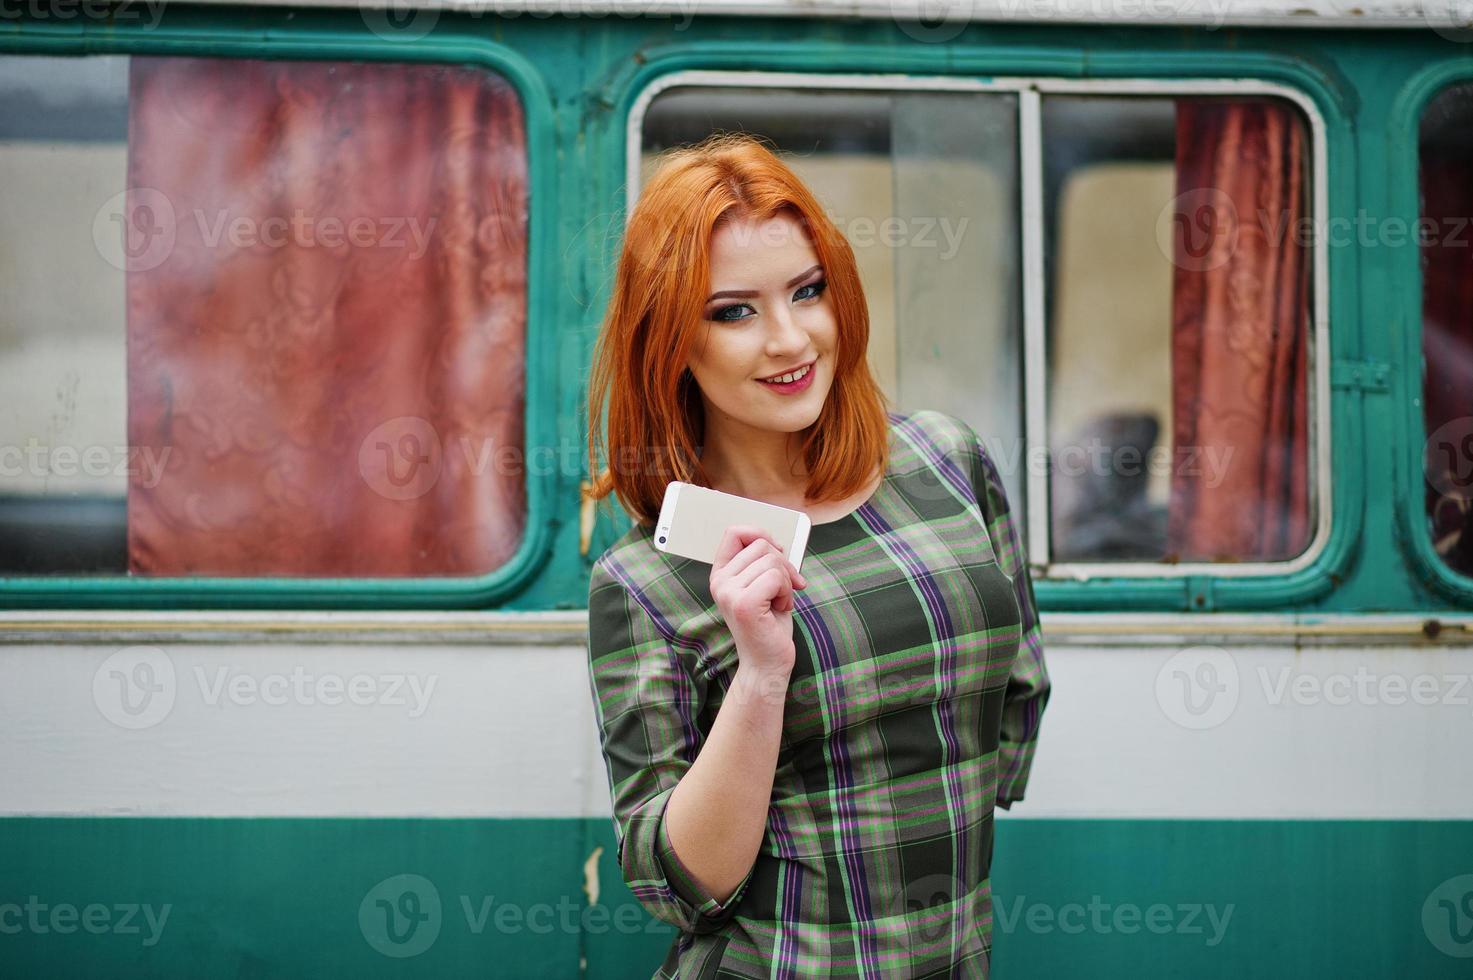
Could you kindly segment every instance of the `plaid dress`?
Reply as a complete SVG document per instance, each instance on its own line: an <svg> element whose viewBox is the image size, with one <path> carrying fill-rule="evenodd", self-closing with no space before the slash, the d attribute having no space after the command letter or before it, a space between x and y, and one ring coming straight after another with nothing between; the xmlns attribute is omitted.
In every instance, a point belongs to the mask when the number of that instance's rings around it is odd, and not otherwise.
<svg viewBox="0 0 1473 980"><path fill-rule="evenodd" d="M987 977L990 963L992 918L990 878L995 805L1022 799L1049 686L1032 584L998 470L969 425L953 416L927 410L890 415L889 456L883 481L869 501L839 520L814 526L802 567L809 587L795 592L795 653L765 834L754 864L726 904L702 893L669 844L662 816L674 788L701 748L739 663L735 646L709 592L710 564L665 554L653 546L650 527L635 525L593 564L589 590L589 677L610 786L620 868L633 894L651 914L681 929L654 977Z"/></svg>

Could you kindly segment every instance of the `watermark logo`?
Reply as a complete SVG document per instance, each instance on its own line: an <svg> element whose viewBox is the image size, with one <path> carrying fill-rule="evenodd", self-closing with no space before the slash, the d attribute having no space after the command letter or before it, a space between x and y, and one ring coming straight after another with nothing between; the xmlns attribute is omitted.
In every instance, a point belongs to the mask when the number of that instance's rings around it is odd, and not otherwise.
<svg viewBox="0 0 1473 980"><path fill-rule="evenodd" d="M1156 224L1157 246L1168 260L1183 270L1199 272L1212 270L1226 264L1237 250L1240 231L1238 211L1230 197L1217 188L1205 187L1184 192L1168 202L1158 216Z"/></svg>
<svg viewBox="0 0 1473 980"><path fill-rule="evenodd" d="M442 912L439 892L431 881L419 874L405 873L384 879L370 889L360 903L358 919L361 932L368 944L379 953L394 958L407 958L419 955L428 950L438 938L442 922Z"/></svg>
<svg viewBox="0 0 1473 980"><path fill-rule="evenodd" d="M1424 445L1423 462L1424 476L1428 483L1443 496L1463 500L1473 499L1473 417L1463 416L1452 420L1440 426L1429 435Z"/></svg>
<svg viewBox="0 0 1473 980"><path fill-rule="evenodd" d="M401 501L418 498L429 492L439 480L442 468L443 452L440 438L434 425L426 419L416 416L400 416L381 423L362 440L358 453L359 472L365 483L376 493L388 499Z"/></svg>
<svg viewBox="0 0 1473 980"><path fill-rule="evenodd" d="M171 201L163 192L147 187L134 187L119 193L108 199L94 215L93 240L99 255L112 267L125 272L143 272L156 268L168 259L174 248L177 234L176 215Z"/></svg>
<svg viewBox="0 0 1473 980"><path fill-rule="evenodd" d="M149 646L133 646L118 651L107 658L98 668L93 677L93 701L102 716L121 728L136 730L152 727L168 716L174 705L177 692L176 674L172 660L160 648Z"/></svg>
<svg viewBox="0 0 1473 980"><path fill-rule="evenodd" d="M1165 662L1158 673L1155 686L1156 700L1164 714L1173 722L1182 727L1195 730L1209 729L1220 725L1230 717L1238 704L1240 689L1239 673L1234 659L1223 649L1210 646L1197 646L1181 650Z"/></svg>
<svg viewBox="0 0 1473 980"><path fill-rule="evenodd" d="M925 43L942 43L952 40L962 33L975 14L975 0L891 0L891 18L904 33L915 40Z"/></svg>
<svg viewBox="0 0 1473 980"><path fill-rule="evenodd" d="M372 0L359 0L360 17L371 32L379 37L387 40L409 42L419 40L431 33L440 17L439 4L412 3L407 0L383 0L379 3Z"/></svg>
<svg viewBox="0 0 1473 980"><path fill-rule="evenodd" d="M978 885L969 886L964 879L953 875L938 873L907 881L888 904L886 914L891 917L902 916L909 920L908 934L917 938L925 947L935 947L955 936L956 949L951 959L958 961L983 953L983 922L978 920L972 900Z"/></svg>
<svg viewBox="0 0 1473 980"><path fill-rule="evenodd" d="M1422 923L1425 934L1433 946L1445 955L1456 958L1473 958L1473 874L1463 874L1445 880L1430 892L1422 907Z"/></svg>
<svg viewBox="0 0 1473 980"><path fill-rule="evenodd" d="M1440 37L1456 43L1467 43L1473 40L1473 6L1466 0L1420 0L1420 11L1422 20Z"/></svg>

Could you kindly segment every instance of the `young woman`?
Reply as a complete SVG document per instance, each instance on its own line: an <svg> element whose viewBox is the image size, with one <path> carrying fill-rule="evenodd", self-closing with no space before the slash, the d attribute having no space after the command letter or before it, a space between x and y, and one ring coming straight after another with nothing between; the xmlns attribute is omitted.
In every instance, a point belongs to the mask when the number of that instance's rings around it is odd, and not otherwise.
<svg viewBox="0 0 1473 980"><path fill-rule="evenodd" d="M972 428L937 411L889 412L867 362L868 314L851 249L807 188L768 148L750 137L722 135L667 155L632 213L590 384L590 472L599 473L600 448L611 465L595 484L596 498L614 493L636 524L593 565L589 594L590 680L608 773L621 870L635 897L655 916L681 929L656 977L855 976L986 977L990 962L993 808L1021 799L1049 689L1031 581L999 475ZM801 575L771 538L746 525L727 528L713 565L657 551L650 537L667 482L678 479L805 511L814 523ZM608 438L601 437L604 398L608 401Z"/></svg>

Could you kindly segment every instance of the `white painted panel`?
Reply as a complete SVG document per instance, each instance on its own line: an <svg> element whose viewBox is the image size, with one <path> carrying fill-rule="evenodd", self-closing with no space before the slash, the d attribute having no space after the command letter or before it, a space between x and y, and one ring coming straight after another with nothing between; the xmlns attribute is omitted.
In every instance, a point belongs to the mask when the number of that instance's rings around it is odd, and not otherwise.
<svg viewBox="0 0 1473 980"><path fill-rule="evenodd" d="M1356 818L1473 818L1473 650L1458 649L1205 647L1059 648L1047 652L1055 694L1045 713L1027 797L1005 817Z"/></svg>
<svg viewBox="0 0 1473 980"><path fill-rule="evenodd" d="M606 778L595 734L583 646L388 644L359 642L302 644L162 643L133 658L124 644L0 645L0 814L400 816L609 816ZM1235 645L1191 647L1120 635L1105 643L1046 641L1054 687L1026 799L1002 818L1075 817L1250 818L1473 818L1473 650L1468 647Z"/></svg>
<svg viewBox="0 0 1473 980"><path fill-rule="evenodd" d="M584 811L589 760L592 714L583 647L275 647L199 645L142 648L61 645L48 647L0 646L0 814L569 816ZM153 651L134 662L121 648Z"/></svg>

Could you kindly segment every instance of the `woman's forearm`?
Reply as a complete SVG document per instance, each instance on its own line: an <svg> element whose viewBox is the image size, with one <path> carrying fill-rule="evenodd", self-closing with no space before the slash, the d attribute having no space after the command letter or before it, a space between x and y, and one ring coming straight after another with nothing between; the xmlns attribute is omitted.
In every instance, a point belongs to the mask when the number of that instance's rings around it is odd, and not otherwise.
<svg viewBox="0 0 1473 980"><path fill-rule="evenodd" d="M671 794L664 817L670 842L679 859L705 893L725 903L745 877L759 851L767 817L781 737L788 673L770 673L739 666L699 755Z"/></svg>

